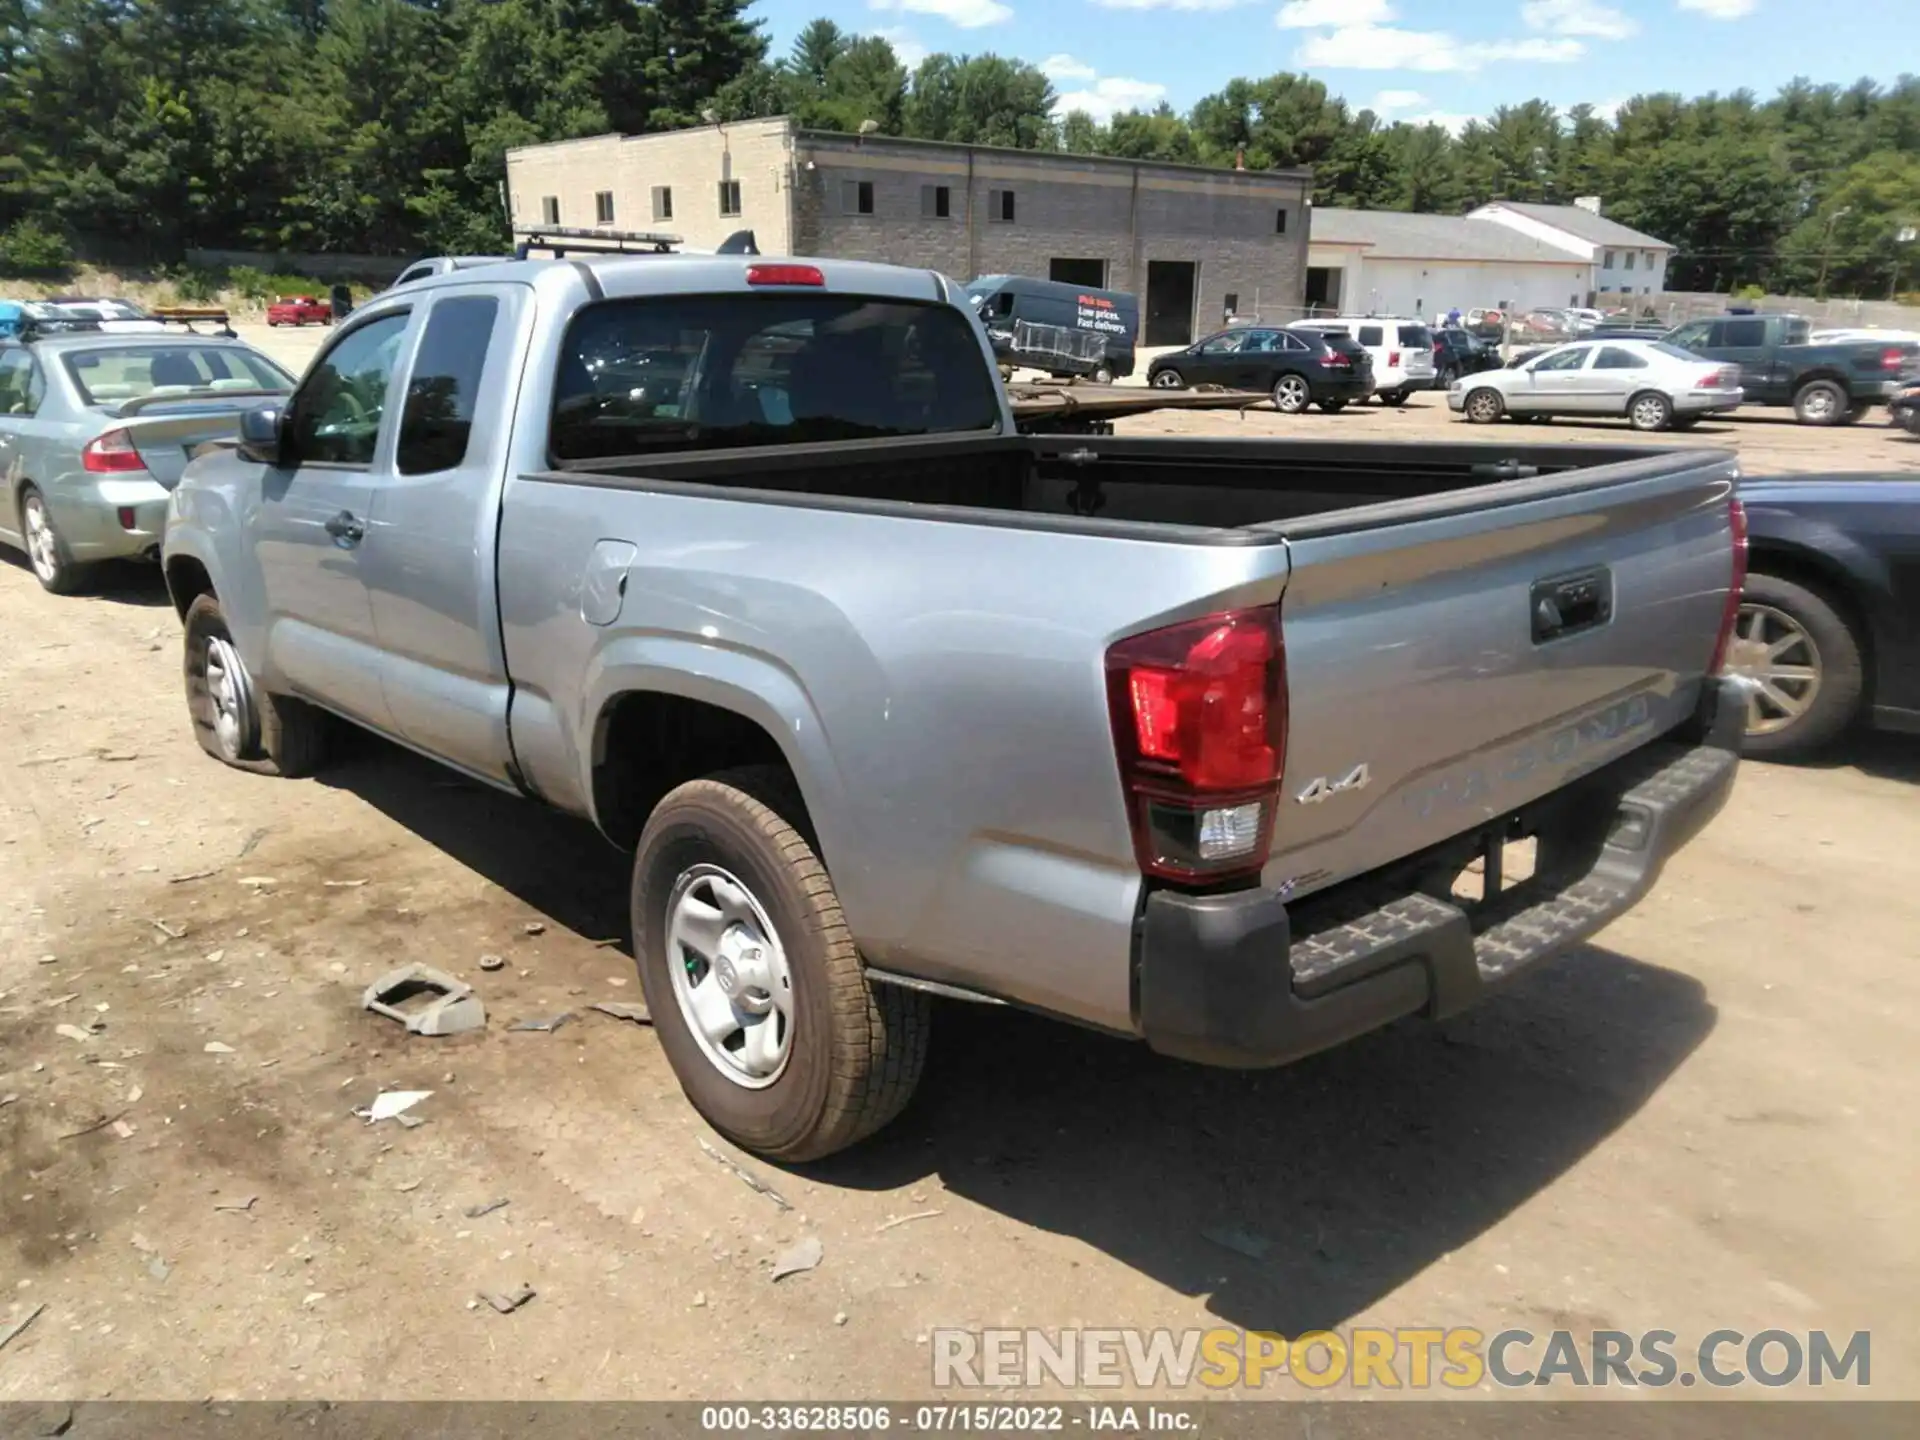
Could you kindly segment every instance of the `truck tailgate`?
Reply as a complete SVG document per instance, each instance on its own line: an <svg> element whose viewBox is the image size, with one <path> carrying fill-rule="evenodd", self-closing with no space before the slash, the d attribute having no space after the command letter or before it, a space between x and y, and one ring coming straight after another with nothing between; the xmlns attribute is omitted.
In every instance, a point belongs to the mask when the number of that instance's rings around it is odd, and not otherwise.
<svg viewBox="0 0 1920 1440"><path fill-rule="evenodd" d="M1701 464L1649 478L1644 465L1604 466L1581 488L1523 479L1475 492L1475 508L1386 524L1376 511L1352 511L1355 529L1328 515L1290 538L1292 573L1282 605L1291 711L1285 777L1266 882L1284 894L1302 895L1488 823L1649 741L1692 714L1713 649L1732 578L1731 461L1712 455Z"/></svg>

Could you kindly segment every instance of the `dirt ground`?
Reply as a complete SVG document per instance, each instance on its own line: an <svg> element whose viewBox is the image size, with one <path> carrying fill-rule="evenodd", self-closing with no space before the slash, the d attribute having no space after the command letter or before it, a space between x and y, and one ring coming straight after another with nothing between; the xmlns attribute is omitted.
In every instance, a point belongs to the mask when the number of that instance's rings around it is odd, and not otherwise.
<svg viewBox="0 0 1920 1440"><path fill-rule="evenodd" d="M911 1112L871 1146L794 1174L747 1162L792 1208L752 1191L702 1146L725 1150L682 1101L651 1032L586 1008L639 997L624 938L624 862L584 826L474 787L370 738L313 782L284 782L232 772L201 755L185 724L177 622L152 571L126 570L93 597L55 599L10 555L0 566L8 639L0 719L0 1332L44 1304L35 1324L0 1352L0 1398L912 1398L933 1393L928 1334L935 1326L1245 1326L1288 1333L1352 1324L1706 1331L1872 1331L1874 1395L1920 1398L1920 1247L1912 1191L1920 1171L1919 746L1863 739L1824 767L1746 766L1730 809L1672 865L1655 896L1588 945L1449 1023L1410 1022L1282 1072L1208 1072L1035 1018L957 1008L938 1014L932 1070ZM407 960L438 965L478 984L490 1014L483 1034L415 1040L357 1007L367 981ZM1735 433L1810 439L1853 464L1912 463L1919 450L1878 431L1823 433L1740 421ZM1420 406L1300 422L1326 433L1430 433ZM380 1089L430 1089L417 1129L355 1118ZM824 1244L819 1268L773 1284L771 1261L807 1235ZM1271 1242L1257 1261L1204 1238L1222 1226ZM474 1299L524 1282L538 1297L508 1316ZM577 1018L555 1033L510 1032L512 1022L567 1011ZM1212 424L1280 427L1273 415Z"/></svg>

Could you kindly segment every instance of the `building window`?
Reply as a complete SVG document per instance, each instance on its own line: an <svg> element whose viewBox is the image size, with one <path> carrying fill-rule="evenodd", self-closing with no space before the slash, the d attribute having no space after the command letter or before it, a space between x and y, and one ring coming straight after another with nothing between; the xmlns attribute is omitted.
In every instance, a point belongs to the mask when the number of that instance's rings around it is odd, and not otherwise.
<svg viewBox="0 0 1920 1440"><path fill-rule="evenodd" d="M1634 269L1635 256L1635 252L1626 252L1624 259L1624 269L1630 271Z"/></svg>
<svg viewBox="0 0 1920 1440"><path fill-rule="evenodd" d="M843 180L841 186L843 213L869 215L875 213L873 181Z"/></svg>
<svg viewBox="0 0 1920 1440"><path fill-rule="evenodd" d="M736 180L723 180L718 183L719 213L723 216L739 216L741 212L741 196L740 183Z"/></svg>
<svg viewBox="0 0 1920 1440"><path fill-rule="evenodd" d="M990 190L988 197L988 221L999 223L1012 223L1015 219L1015 192L1011 190Z"/></svg>
<svg viewBox="0 0 1920 1440"><path fill-rule="evenodd" d="M1654 268L1655 262L1655 257L1653 252L1646 252L1643 259L1644 268L1650 270Z"/></svg>
<svg viewBox="0 0 1920 1440"><path fill-rule="evenodd" d="M673 204L671 186L657 186L652 188L652 213L655 220L671 220L673 216Z"/></svg>
<svg viewBox="0 0 1920 1440"><path fill-rule="evenodd" d="M921 190L921 200L920 211L922 218L951 218L951 188L944 185L922 185Z"/></svg>
<svg viewBox="0 0 1920 1440"><path fill-rule="evenodd" d="M1285 207L1281 207L1276 210L1276 234L1285 234L1287 230L1287 211Z"/></svg>
<svg viewBox="0 0 1920 1440"><path fill-rule="evenodd" d="M1615 252L1609 250L1604 253L1603 264L1602 268L1609 270L1614 269L1615 257Z"/></svg>
<svg viewBox="0 0 1920 1440"><path fill-rule="evenodd" d="M554 196L546 196L541 199L541 210L543 223L547 225L558 225L560 215L558 198Z"/></svg>
<svg viewBox="0 0 1920 1440"><path fill-rule="evenodd" d="M597 224L606 225L612 224L615 218L613 192L596 192L595 200Z"/></svg>

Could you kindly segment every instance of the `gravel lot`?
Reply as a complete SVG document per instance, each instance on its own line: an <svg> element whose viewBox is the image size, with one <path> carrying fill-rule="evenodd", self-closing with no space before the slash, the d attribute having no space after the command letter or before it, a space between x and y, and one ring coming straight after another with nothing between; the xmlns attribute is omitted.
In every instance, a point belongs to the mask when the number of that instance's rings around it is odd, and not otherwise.
<svg viewBox="0 0 1920 1440"><path fill-rule="evenodd" d="M624 941L624 863L583 826L475 787L369 738L315 782L280 782L220 768L193 745L180 696L178 626L153 573L130 569L93 597L56 600L9 554L0 574L10 644L0 722L11 763L0 799L0 1331L44 1303L35 1325L0 1352L0 1397L913 1397L932 1393L927 1331L936 1326L1200 1326L1222 1322L1285 1332L1351 1324L1707 1330L1872 1330L1874 1394L1920 1399L1920 1233L1912 1224L1920 1100L1919 746L1862 740L1821 768L1746 767L1733 803L1634 914L1480 1009L1441 1025L1411 1022L1285 1071L1245 1076L1178 1066L1125 1044L1017 1015L943 1011L921 1099L877 1144L797 1174L749 1164L792 1205L784 1211L715 1162L649 1031L586 1009L639 996ZM359 989L389 966L416 959L474 980L491 1014L484 1034L422 1041L358 1010ZM1876 427L1831 433L1741 419L1682 440L1736 444L1753 469L1915 467L1920 445ZM1245 433L1434 436L1446 421L1419 402L1404 411L1168 421ZM429 1089L421 1127L370 1126L350 1113L384 1087ZM771 1260L804 1235L824 1242L819 1269L773 1285ZM1200 1232L1226 1225L1272 1242L1259 1261L1216 1246ZM475 1294L526 1283L539 1295L511 1316L476 1307ZM510 1022L568 1010L578 1018L554 1034L509 1033ZM321 335L267 335L283 356ZM1554 425L1528 439L1595 433Z"/></svg>

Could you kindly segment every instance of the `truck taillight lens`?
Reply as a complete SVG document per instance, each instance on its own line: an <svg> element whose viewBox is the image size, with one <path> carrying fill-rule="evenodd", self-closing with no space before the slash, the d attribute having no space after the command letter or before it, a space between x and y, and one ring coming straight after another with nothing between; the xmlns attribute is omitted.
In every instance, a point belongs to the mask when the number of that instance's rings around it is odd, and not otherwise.
<svg viewBox="0 0 1920 1440"><path fill-rule="evenodd" d="M1737 497L1729 500L1729 518L1733 544L1733 551L1730 584L1708 673L1712 677L1722 674L1730 644L1734 634L1748 570L1749 536L1747 518L1743 503Z"/></svg>
<svg viewBox="0 0 1920 1440"><path fill-rule="evenodd" d="M105 432L85 444L80 451L83 470L92 473L119 473L143 471L146 467L129 433L122 428Z"/></svg>
<svg viewBox="0 0 1920 1440"><path fill-rule="evenodd" d="M1882 368L1898 372L1903 369L1905 361L1905 352L1900 349L1888 349L1883 352L1882 361Z"/></svg>
<svg viewBox="0 0 1920 1440"><path fill-rule="evenodd" d="M1257 873L1267 860L1286 747L1287 705L1284 646L1277 606L1214 614L1119 641L1107 651L1109 707L1137 856L1144 873L1177 882L1208 882Z"/></svg>

